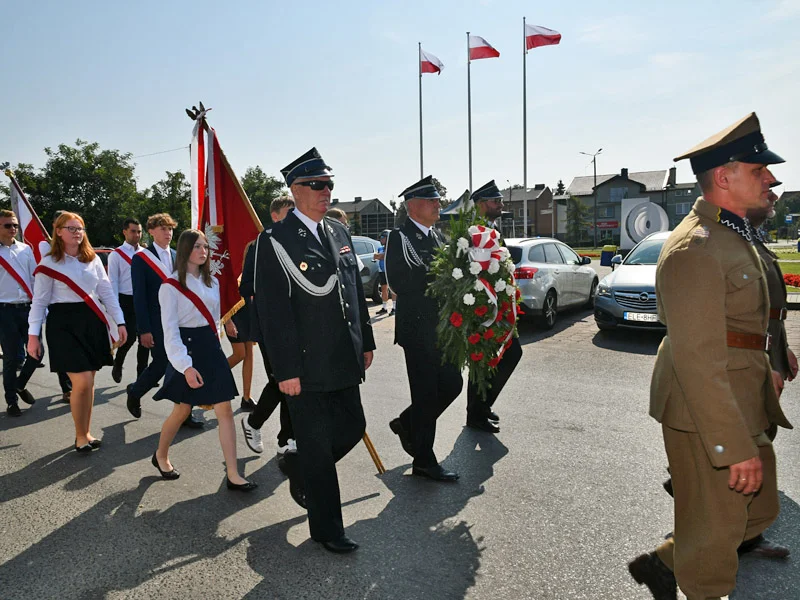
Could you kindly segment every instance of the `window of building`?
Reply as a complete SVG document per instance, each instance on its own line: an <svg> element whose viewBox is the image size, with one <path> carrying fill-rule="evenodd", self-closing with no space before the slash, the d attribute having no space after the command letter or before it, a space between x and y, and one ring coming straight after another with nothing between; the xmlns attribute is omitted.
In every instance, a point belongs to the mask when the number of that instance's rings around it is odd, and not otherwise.
<svg viewBox="0 0 800 600"><path fill-rule="evenodd" d="M518 217L522 218L523 216L524 218L524 210L523 208L519 208L518 211Z"/></svg>
<svg viewBox="0 0 800 600"><path fill-rule="evenodd" d="M624 187L618 187L616 188L611 188L609 196L611 202L621 202L621 200L628 197L628 188Z"/></svg>
<svg viewBox="0 0 800 600"><path fill-rule="evenodd" d="M614 218L614 206L599 206L598 209L598 218Z"/></svg>
<svg viewBox="0 0 800 600"><path fill-rule="evenodd" d="M675 211L676 215L680 216L688 214L691 208L691 202L687 202L683 203L675 203Z"/></svg>

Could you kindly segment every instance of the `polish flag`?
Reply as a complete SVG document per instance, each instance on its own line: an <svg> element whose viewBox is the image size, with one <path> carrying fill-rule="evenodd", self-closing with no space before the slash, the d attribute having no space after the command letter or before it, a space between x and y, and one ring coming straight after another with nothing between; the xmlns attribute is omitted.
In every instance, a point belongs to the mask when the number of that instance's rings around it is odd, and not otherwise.
<svg viewBox="0 0 800 600"><path fill-rule="evenodd" d="M439 74L444 67L443 63L441 62L439 58L420 49L420 68L422 73L435 73Z"/></svg>
<svg viewBox="0 0 800 600"><path fill-rule="evenodd" d="M500 53L483 38L479 36L469 35L469 59L472 60L499 57Z"/></svg>
<svg viewBox="0 0 800 600"><path fill-rule="evenodd" d="M560 43L562 37L560 33L542 26L537 26L525 24L525 35L526 49L529 50L538 47L550 45L556 45Z"/></svg>
<svg viewBox="0 0 800 600"><path fill-rule="evenodd" d="M41 261L40 243L45 242L49 244L50 238L40 220L14 177L10 175L11 183L10 193L12 210L17 214L23 241L32 248L37 263Z"/></svg>

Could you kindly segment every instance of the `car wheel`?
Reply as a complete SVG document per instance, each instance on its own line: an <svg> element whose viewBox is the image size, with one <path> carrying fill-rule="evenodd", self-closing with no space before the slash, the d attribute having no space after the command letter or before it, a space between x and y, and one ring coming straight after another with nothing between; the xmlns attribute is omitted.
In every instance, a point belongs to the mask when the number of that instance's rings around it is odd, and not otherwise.
<svg viewBox="0 0 800 600"><path fill-rule="evenodd" d="M544 300L541 312L540 321L543 328L548 329L552 329L556 323L557 315L557 296L555 290L550 289L548 292Z"/></svg>
<svg viewBox="0 0 800 600"><path fill-rule="evenodd" d="M589 297L585 305L586 308L593 308L598 285L598 279L595 278L592 282Z"/></svg>

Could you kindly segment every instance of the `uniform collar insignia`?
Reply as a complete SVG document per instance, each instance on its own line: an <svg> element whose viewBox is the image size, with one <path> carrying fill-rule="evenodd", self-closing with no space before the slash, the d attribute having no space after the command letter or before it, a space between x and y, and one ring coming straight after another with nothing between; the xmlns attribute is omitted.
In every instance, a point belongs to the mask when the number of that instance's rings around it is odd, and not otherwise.
<svg viewBox="0 0 800 600"><path fill-rule="evenodd" d="M298 228L298 235L304 238L307 236L307 232L304 228L300 227L302 228Z"/></svg>
<svg viewBox="0 0 800 600"><path fill-rule="evenodd" d="M421 232L417 232L416 235L416 236L418 240L422 240L423 238L423 234L422 236Z"/></svg>
<svg viewBox="0 0 800 600"><path fill-rule="evenodd" d="M748 219L739 216L725 209L719 208L718 221L722 224L736 232L749 243L753 243L753 230Z"/></svg>

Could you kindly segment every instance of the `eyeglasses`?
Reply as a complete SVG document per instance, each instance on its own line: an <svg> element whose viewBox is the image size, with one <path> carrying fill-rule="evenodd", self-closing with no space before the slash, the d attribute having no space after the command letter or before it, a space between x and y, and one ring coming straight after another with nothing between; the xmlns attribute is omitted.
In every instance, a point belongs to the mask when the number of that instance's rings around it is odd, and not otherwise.
<svg viewBox="0 0 800 600"><path fill-rule="evenodd" d="M19 224L17 223L6 223L2 226L6 229L17 229L19 228Z"/></svg>
<svg viewBox="0 0 800 600"><path fill-rule="evenodd" d="M308 187L315 191L320 191L326 187L332 191L334 188L334 182L330 180L326 181L312 180L313 181L308 181L296 182L300 185Z"/></svg>
<svg viewBox="0 0 800 600"><path fill-rule="evenodd" d="M74 234L77 233L81 233L85 231L85 228L77 226L68 226L61 228L63 229L67 229L70 233Z"/></svg>

